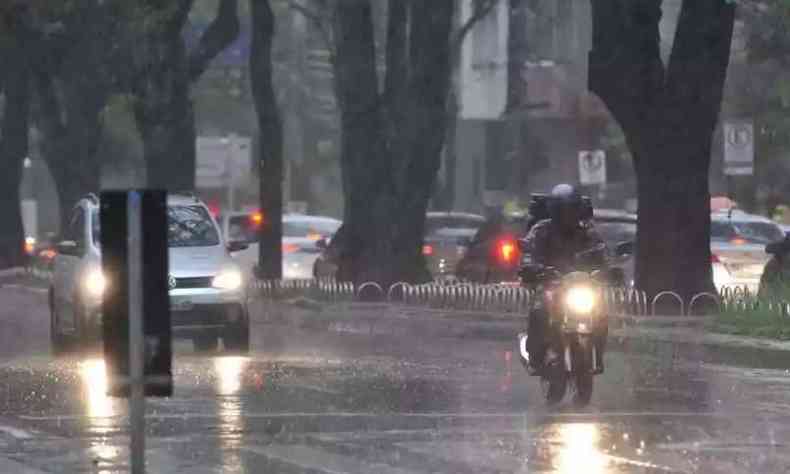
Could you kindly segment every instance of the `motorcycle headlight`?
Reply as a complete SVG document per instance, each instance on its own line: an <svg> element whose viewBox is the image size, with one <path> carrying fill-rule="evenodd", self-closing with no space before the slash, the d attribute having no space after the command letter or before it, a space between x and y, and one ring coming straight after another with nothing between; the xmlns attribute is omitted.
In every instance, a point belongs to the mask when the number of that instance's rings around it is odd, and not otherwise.
<svg viewBox="0 0 790 474"><path fill-rule="evenodd" d="M88 294L93 297L101 297L106 289L107 281L101 269L95 268L86 273L83 280L83 287Z"/></svg>
<svg viewBox="0 0 790 474"><path fill-rule="evenodd" d="M571 311L582 314L588 314L592 312L595 306L596 298L594 291L588 287L573 287L567 291L565 301L567 306Z"/></svg>
<svg viewBox="0 0 790 474"><path fill-rule="evenodd" d="M241 272L235 269L221 271L213 280L212 285L214 288L226 290L237 290L242 286L243 280Z"/></svg>

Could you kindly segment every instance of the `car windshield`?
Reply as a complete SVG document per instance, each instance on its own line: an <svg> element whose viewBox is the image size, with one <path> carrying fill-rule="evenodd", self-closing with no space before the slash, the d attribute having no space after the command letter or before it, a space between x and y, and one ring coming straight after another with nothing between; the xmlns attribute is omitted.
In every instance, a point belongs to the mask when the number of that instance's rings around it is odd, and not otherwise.
<svg viewBox="0 0 790 474"><path fill-rule="evenodd" d="M197 247L214 246L219 245L220 241L216 226L214 222L205 208L201 206L168 206L168 241L170 247Z"/></svg>
<svg viewBox="0 0 790 474"><path fill-rule="evenodd" d="M340 226L340 223L335 221L313 219L290 219L286 218L283 222L283 237L300 238L307 238L315 240L322 238L328 238L334 235Z"/></svg>
<svg viewBox="0 0 790 474"><path fill-rule="evenodd" d="M768 222L740 222L736 221L728 222L719 222L715 221L711 223L711 240L717 242L731 242L737 239L743 239L749 243L758 244L767 244L785 239L785 234L778 225Z"/></svg>
<svg viewBox="0 0 790 474"><path fill-rule="evenodd" d="M482 217L466 216L457 216L449 215L435 216L429 215L426 219L426 235L429 236L440 231L446 231L448 229L470 229L476 231L483 225L485 221Z"/></svg>
<svg viewBox="0 0 790 474"><path fill-rule="evenodd" d="M168 206L168 241L170 247L202 247L219 245L220 241L216 227L208 212L201 206ZM93 210L91 220L93 240L98 244L101 230L98 210Z"/></svg>

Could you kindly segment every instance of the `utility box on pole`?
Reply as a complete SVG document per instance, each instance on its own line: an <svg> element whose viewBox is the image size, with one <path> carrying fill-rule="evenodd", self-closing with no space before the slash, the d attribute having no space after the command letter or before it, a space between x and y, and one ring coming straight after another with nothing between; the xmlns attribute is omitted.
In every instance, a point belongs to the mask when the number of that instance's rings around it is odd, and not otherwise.
<svg viewBox="0 0 790 474"><path fill-rule="evenodd" d="M141 311L143 332L145 391L146 396L172 396L172 358L170 312L168 285L167 204L165 191L142 190L138 191L109 191L101 193L100 204L102 267L107 284L102 303L102 315L105 359L108 373L110 393L116 396L129 396L131 375L129 358L131 310L133 305L139 305ZM138 269L140 273L141 287L137 302L130 297L130 278ZM140 218L140 236L131 236L130 218ZM135 261L130 254L136 238L140 246L140 261ZM139 207L127 206L135 202Z"/></svg>
<svg viewBox="0 0 790 474"><path fill-rule="evenodd" d="M109 395L129 397L130 441L130 458L131 474L145 474L145 396L171 396L173 391L172 372L172 347L168 282L168 221L166 192L150 190L102 191L100 201L102 269L107 284L102 300L102 324L105 360Z"/></svg>

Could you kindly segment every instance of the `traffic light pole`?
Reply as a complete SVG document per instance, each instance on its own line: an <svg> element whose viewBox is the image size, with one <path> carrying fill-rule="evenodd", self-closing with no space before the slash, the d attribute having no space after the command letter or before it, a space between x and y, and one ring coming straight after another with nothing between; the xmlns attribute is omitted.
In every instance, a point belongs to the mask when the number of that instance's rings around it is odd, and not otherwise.
<svg viewBox="0 0 790 474"><path fill-rule="evenodd" d="M143 299L142 262L142 214L141 210L142 202L140 192L133 191L128 194L128 211L127 216L128 222L129 292L129 350L130 388L129 410L130 416L130 448L131 474L145 474L145 417L144 342L143 313L142 303Z"/></svg>

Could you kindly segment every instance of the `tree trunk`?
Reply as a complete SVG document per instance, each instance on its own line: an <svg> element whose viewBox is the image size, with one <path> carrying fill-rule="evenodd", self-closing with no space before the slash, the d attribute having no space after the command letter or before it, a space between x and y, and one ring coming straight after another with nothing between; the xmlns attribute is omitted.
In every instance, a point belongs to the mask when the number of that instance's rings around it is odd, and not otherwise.
<svg viewBox="0 0 790 474"><path fill-rule="evenodd" d="M252 43L250 57L251 85L258 119L259 133L260 199L264 222L260 233L259 256L259 277L269 279L278 279L282 277L282 223L283 201L283 129L273 85L272 42L274 31L275 19L269 0L250 0L252 17Z"/></svg>
<svg viewBox="0 0 790 474"><path fill-rule="evenodd" d="M509 0L508 40L507 44L508 58L507 92L506 111L510 113L515 113L527 106L526 92L527 86L524 76L524 68L529 56L527 40L527 29L528 13L525 0Z"/></svg>
<svg viewBox="0 0 790 474"><path fill-rule="evenodd" d="M56 186L59 202L61 232L66 228L72 208L80 198L89 192L99 193L100 189L101 167L102 161L97 152L102 133L100 114L108 95L106 84L66 76L62 94L55 94L55 78L47 71L37 71L34 82L37 93L37 100L34 117L37 125L42 134L42 155L48 166ZM59 102L59 97L63 97L63 103Z"/></svg>
<svg viewBox="0 0 790 474"><path fill-rule="evenodd" d="M710 258L710 199L708 183L712 135L717 123L729 58L734 19L734 6L725 0L684 0L669 65L665 68L659 54L660 37L658 27L661 15L659 0L643 0L626 4L615 0L594 0L593 5L593 49L590 55L590 90L602 98L623 129L632 155L637 176L639 207L636 259L636 285L651 295L667 290L677 291L686 301L696 293L713 291Z"/></svg>
<svg viewBox="0 0 790 474"><path fill-rule="evenodd" d="M190 83L188 63L184 43L180 35L167 32L149 35L142 46L144 59L138 70L145 71L136 87L135 118L143 140L148 187L176 191L192 191L195 185L196 152L195 147L196 136L193 106L190 96Z"/></svg>
<svg viewBox="0 0 790 474"><path fill-rule="evenodd" d="M0 228L0 268L5 268L22 265L25 261L24 246L24 232L19 195L24 160L28 152L28 144L30 93L29 83L30 77L30 66L26 56L27 52L21 41L6 51L4 66L6 68L4 81L5 105L2 126L2 139L0 143L0 160L3 164L3 171L0 175L0 213L3 217L3 224Z"/></svg>
<svg viewBox="0 0 790 474"><path fill-rule="evenodd" d="M194 0L175 0L153 8L143 13L144 19L138 35L141 39L136 56L135 67L138 79L133 86L137 100L135 106L135 118L143 140L148 187L178 191L192 191L195 187L196 161L196 141L195 118L192 100L190 96L192 81L197 80L209 65L211 60L237 37L239 29L237 13L237 0L221 0L214 20L200 39L195 49L188 54L181 33Z"/></svg>
<svg viewBox="0 0 790 474"><path fill-rule="evenodd" d="M356 282L375 281L385 285L398 281L423 281L429 277L421 252L426 211L436 183L446 125L446 104L450 78L450 40L454 3L450 0L430 2L390 2L387 50L387 66L384 93L379 95L370 0L350 0L338 3L335 19L336 58L335 67L342 126L342 166L345 202L345 218L343 228L332 242L339 256L339 278Z"/></svg>
<svg viewBox="0 0 790 474"><path fill-rule="evenodd" d="M448 95L447 112L446 133L444 147L444 157L445 181L441 196L438 203L438 208L448 211L453 211L455 206L457 171L457 148L456 144L457 140L458 116L460 112L457 85L455 81L451 81L451 90Z"/></svg>
<svg viewBox="0 0 790 474"><path fill-rule="evenodd" d="M384 155L382 123L378 92L378 77L376 71L374 38L371 7L368 0L350 0L338 3L333 27L336 47L335 70L335 80L341 119L341 169L345 202L343 226L331 242L339 258L338 278L342 280L368 280L362 274L365 264L364 259L377 251L372 246L378 244L388 245L386 234L375 214L389 210L380 204L380 195L386 192L391 194L393 186ZM385 251L382 255L391 256L392 251Z"/></svg>

